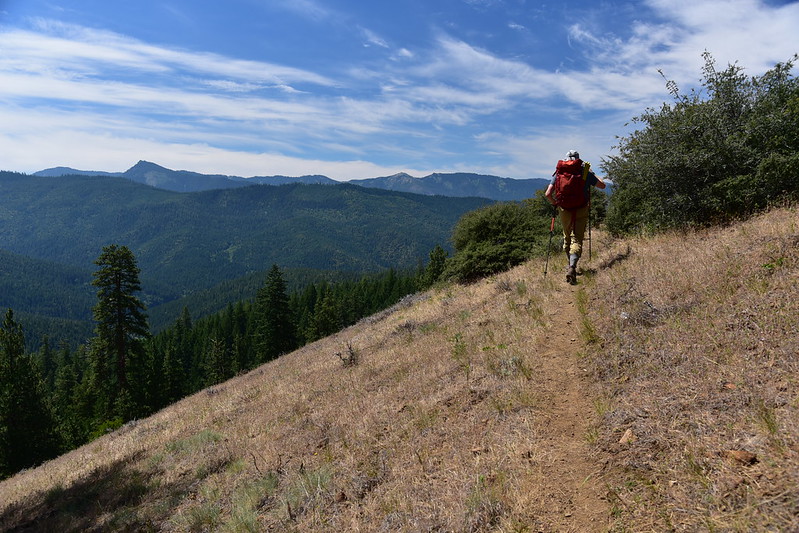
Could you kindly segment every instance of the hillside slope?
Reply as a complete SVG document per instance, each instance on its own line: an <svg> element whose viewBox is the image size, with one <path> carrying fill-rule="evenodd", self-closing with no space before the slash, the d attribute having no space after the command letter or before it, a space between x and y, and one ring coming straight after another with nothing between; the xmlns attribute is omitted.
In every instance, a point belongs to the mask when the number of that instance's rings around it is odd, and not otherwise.
<svg viewBox="0 0 799 533"><path fill-rule="evenodd" d="M177 404L48 463L0 483L0 529L19 531L53 530L412 531L630 531L697 530L762 531L796 529L798 473L797 317L799 313L799 216L796 209L782 209L730 228L617 242L595 232L594 257L576 288L562 281L562 259L556 256L547 279L538 260L474 285L440 288ZM357 364L346 366L336 354L357 356Z"/></svg>
<svg viewBox="0 0 799 533"><path fill-rule="evenodd" d="M500 524L527 523L546 528L571 523L602 524L606 515L581 427L590 421L590 405L574 355L547 341L561 319L579 322L573 306L553 323L551 312L560 297L573 300L572 288L541 275L540 265L522 267L488 282L435 292L368 320L226 383L193 396L145 420L127 426L80 449L0 484L0 501L7 503L0 516L0 529L157 529L189 531L219 525L242 527L255 522L276 530L400 531L439 527L459 531L487 529ZM347 342L359 357L359 364L345 367L335 353L348 354ZM571 349L579 341L575 332L562 347ZM568 446L555 431L568 431ZM552 479L551 468L559 468L563 475Z"/></svg>
<svg viewBox="0 0 799 533"><path fill-rule="evenodd" d="M612 455L612 463L624 471L616 485L611 485L610 497L627 531L799 531L799 210L795 207L775 211L727 228L616 243L612 252L596 264L599 270L587 307L597 336L592 367L595 380L603 387L595 401L603 419L594 437L600 449Z"/></svg>

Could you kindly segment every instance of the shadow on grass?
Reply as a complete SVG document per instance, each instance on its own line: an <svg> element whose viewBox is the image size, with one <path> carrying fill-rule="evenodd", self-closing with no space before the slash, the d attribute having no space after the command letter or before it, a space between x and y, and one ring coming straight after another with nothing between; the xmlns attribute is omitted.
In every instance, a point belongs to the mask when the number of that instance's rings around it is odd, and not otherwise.
<svg viewBox="0 0 799 533"><path fill-rule="evenodd" d="M626 248L623 252L617 253L611 257L601 262L598 269L602 270L611 268L616 264L621 262L629 258L631 254L631 247L627 243Z"/></svg>
<svg viewBox="0 0 799 533"><path fill-rule="evenodd" d="M33 494L25 500L12 505L0 513L0 532L52 532L63 533L77 531L154 531L158 529L157 521L163 520L163 516L141 516L137 507L156 484L152 482L155 472L144 472L134 467L137 457L133 456L96 470L67 488L55 487L47 491ZM158 494L172 495L185 494L187 488L179 482L169 488L157 484ZM163 513L168 512L168 506L163 508Z"/></svg>

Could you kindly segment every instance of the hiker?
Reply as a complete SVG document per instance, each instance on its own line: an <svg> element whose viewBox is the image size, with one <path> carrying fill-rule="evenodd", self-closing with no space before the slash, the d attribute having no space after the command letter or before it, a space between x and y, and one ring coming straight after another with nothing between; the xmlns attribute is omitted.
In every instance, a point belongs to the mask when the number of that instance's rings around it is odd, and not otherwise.
<svg viewBox="0 0 799 533"><path fill-rule="evenodd" d="M594 186L600 189L605 189L605 182L596 176L590 168L590 163L581 160L579 154L576 150L570 150L565 159L559 161L550 183L545 192L545 197L559 211L564 239L563 248L567 256L568 264L566 279L569 284L576 284L576 267L582 252L582 246L589 215L589 187Z"/></svg>

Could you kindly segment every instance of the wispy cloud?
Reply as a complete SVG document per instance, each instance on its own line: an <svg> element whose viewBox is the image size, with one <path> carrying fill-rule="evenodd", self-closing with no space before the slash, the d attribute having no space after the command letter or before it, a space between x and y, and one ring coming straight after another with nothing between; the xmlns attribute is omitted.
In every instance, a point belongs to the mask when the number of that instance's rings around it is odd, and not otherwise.
<svg viewBox="0 0 799 533"><path fill-rule="evenodd" d="M549 165L544 162L567 146L598 157L606 152L626 120L667 97L658 68L683 85L697 82L702 51L708 49L722 63L738 60L752 72L761 72L798 51L791 37L799 20L799 1L775 7L756 0L693 1L644 0L651 16L619 28L602 19L562 21L572 43L571 53L586 59L557 70L499 52L439 30L423 45L388 38L315 0L271 3L314 22L356 29L347 35L369 59L326 66L325 72L152 44L115 33L38 18L28 30L0 27L0 124L0 160L10 168L39 170L42 154L49 154L56 164L121 171L115 161L147 158L174 168L251 175L258 173L325 173L334 177L364 177L397 171L470 170L520 177L543 173ZM473 6L488 9L490 3L474 0ZM514 34L526 28L509 22ZM76 153L93 162L80 165ZM248 163L258 171L243 170Z"/></svg>
<svg viewBox="0 0 799 533"><path fill-rule="evenodd" d="M0 64L7 65L17 58L25 58L13 66L37 72L68 71L77 74L111 76L131 69L139 73L160 73L173 74L185 70L195 73L265 83L308 83L320 85L333 85L332 81L323 76L305 70L270 63L237 59L216 54L184 51L151 45L107 31L97 30L40 19L37 24L39 32L15 30L0 33L0 39L4 52Z"/></svg>
<svg viewBox="0 0 799 533"><path fill-rule="evenodd" d="M738 62L755 72L762 72L778 62L787 60L798 50L795 39L791 39L799 20L799 2L791 2L784 5L771 5L759 0L710 0L698 2L694 0L645 0L644 5L654 12L654 19L647 21L635 21L631 26L631 35L626 38L611 34L597 33L578 23L571 26L569 33L571 39L579 44L586 56L601 68L609 68L620 74L635 78L641 71L656 72L659 68L682 82L695 82L702 62L701 53L706 49L722 64ZM602 31L601 24L596 31Z"/></svg>
<svg viewBox="0 0 799 533"><path fill-rule="evenodd" d="M361 31L366 41L366 45L372 45L384 48L389 48L389 44L382 38L373 31L366 28L360 28Z"/></svg>
<svg viewBox="0 0 799 533"><path fill-rule="evenodd" d="M291 12L308 19L318 22L326 20L334 16L334 12L323 4L315 0L293 0L289 1L279 0L274 0L269 2L276 7Z"/></svg>

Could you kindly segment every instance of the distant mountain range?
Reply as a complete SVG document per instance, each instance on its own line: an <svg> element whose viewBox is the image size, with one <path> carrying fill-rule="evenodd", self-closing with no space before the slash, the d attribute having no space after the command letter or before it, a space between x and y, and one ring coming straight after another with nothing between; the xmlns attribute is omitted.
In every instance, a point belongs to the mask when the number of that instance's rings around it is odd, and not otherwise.
<svg viewBox="0 0 799 533"><path fill-rule="evenodd" d="M435 173L418 179L405 173L399 173L391 176L351 180L345 183L371 188L427 195L437 195L453 197L479 197L497 201L517 201L534 196L536 191L547 187L548 179L527 179L521 180L471 173ZM59 177L71 175L120 177L161 189L179 192L195 192L218 189L228 189L256 185L283 185L292 183L338 185L343 183L321 175L308 175L296 177L280 176L265 176L243 177L172 170L147 161L141 161L124 172L83 171L66 167L57 167L35 172L33 176L46 177Z"/></svg>
<svg viewBox="0 0 799 533"><path fill-rule="evenodd" d="M404 192L429 195L437 195L453 197L477 197L486 198L497 201L516 201L533 197L536 191L547 187L549 180L543 179L515 179L471 173L436 173L420 178L416 178L404 173L400 173L391 176L374 178L349 180L349 183L361 186Z"/></svg>
<svg viewBox="0 0 799 533"><path fill-rule="evenodd" d="M240 177L171 170L144 160L124 172L118 173L57 167L27 175L0 171L0 310L11 306L34 336L46 332L52 339L82 337L91 331L91 306L96 298L91 283L92 264L104 245L115 243L131 247L142 270L143 298L155 323L166 324L187 304L200 315L252 294L262 281L263 273L275 262L293 278L305 272L363 272L416 267L438 243L448 248L453 225L464 213L496 201L514 201L532 197L548 180L517 180L473 173L433 174L419 179L403 173L391 176L340 182L321 175Z"/></svg>
<svg viewBox="0 0 799 533"><path fill-rule="evenodd" d="M91 176L104 176L119 177L158 188L178 192L196 192L208 190L236 188L254 185L281 185L293 183L316 184L335 184L340 183L325 176L312 175L296 177L278 176L259 176L248 178L215 174L205 174L182 170L178 171L172 170L147 161L140 161L135 165L124 172L83 171L66 167L57 167L35 172L33 176L50 177L58 177L74 175Z"/></svg>

